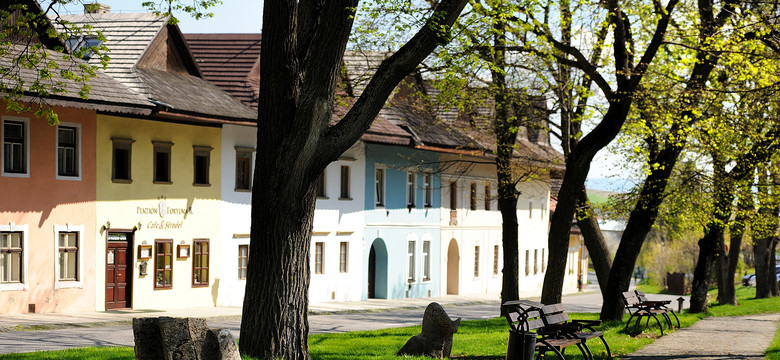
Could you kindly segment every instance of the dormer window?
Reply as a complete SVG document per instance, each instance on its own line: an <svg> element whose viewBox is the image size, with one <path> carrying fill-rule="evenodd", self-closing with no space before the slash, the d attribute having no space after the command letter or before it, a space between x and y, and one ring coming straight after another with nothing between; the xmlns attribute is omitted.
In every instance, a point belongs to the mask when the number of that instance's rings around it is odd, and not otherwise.
<svg viewBox="0 0 780 360"><path fill-rule="evenodd" d="M91 59L94 54L94 49L102 45L102 41L95 36L91 35L85 36L72 36L68 39L66 41L67 50L75 56L87 61Z"/></svg>

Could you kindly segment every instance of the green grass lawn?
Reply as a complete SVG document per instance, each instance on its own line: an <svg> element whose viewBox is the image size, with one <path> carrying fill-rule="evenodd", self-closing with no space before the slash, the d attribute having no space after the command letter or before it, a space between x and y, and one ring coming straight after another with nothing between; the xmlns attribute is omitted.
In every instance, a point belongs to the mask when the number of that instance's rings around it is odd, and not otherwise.
<svg viewBox="0 0 780 360"><path fill-rule="evenodd" d="M399 359L394 354L412 336L420 333L420 326L381 330L333 334L310 335L309 345L312 359L321 360L372 359ZM463 321L453 340L452 358L480 360L504 359L506 352L508 333L508 326L503 318L486 320ZM711 306L707 314L680 314L681 327L687 327L707 316L733 316L777 312L780 307L780 298L764 299L752 299L755 295L755 289L738 286L737 290L739 306ZM16 360L39 359L106 359L113 360L134 358L132 347L115 347L113 348L85 348L60 351L0 355L0 359ZM610 322L601 325L614 356L621 356L631 353L652 342L661 335L658 329L652 326L639 334L627 334L623 332L624 322ZM772 344L767 351L767 359L780 360L780 327ZM599 340L592 340L587 343L597 359L606 359L606 353ZM566 359L582 359L575 346L566 352ZM572 314L572 318L597 319L599 314ZM409 357L405 359L428 359L424 357L418 358Z"/></svg>

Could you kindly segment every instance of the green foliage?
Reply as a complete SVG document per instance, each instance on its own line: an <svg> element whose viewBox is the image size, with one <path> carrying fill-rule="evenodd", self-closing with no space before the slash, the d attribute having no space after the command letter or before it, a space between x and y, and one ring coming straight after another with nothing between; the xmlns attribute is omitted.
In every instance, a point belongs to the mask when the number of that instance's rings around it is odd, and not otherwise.
<svg viewBox="0 0 780 360"><path fill-rule="evenodd" d="M192 0L188 1L178 0L167 0L165 1L143 1L142 6L154 13L161 16L169 16L169 23L175 26L179 22L175 14L180 13L184 13L188 14L197 20L213 17L213 13L209 11L210 8L222 4L222 0Z"/></svg>
<svg viewBox="0 0 780 360"><path fill-rule="evenodd" d="M769 347L765 352L765 360L780 360L780 323L778 323L778 328L772 341Z"/></svg>

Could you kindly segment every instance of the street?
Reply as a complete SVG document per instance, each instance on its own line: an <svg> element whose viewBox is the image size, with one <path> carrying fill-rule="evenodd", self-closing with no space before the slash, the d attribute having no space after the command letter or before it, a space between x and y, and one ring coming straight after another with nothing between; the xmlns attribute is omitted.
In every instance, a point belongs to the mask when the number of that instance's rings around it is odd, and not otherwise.
<svg viewBox="0 0 780 360"><path fill-rule="evenodd" d="M96 327L81 327L53 330L4 332L0 338L0 354L46 350L57 350L71 348L93 346L133 346L132 326ZM421 323L424 309L403 310L325 315L309 315L310 334L343 332L369 330L417 325ZM451 318L461 317L465 320L486 319L499 316L499 303L495 302L471 305L444 307ZM600 312L601 296L596 292L587 293L564 296L563 302L569 312ZM227 328L238 338L241 322L237 319L209 319L209 325L214 328ZM651 295L655 299L672 299L676 296L662 295Z"/></svg>

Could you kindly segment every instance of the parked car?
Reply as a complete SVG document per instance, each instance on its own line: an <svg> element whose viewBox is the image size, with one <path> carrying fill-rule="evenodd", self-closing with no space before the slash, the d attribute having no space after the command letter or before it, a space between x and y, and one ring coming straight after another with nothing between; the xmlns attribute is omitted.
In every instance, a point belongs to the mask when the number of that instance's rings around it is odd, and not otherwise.
<svg viewBox="0 0 780 360"><path fill-rule="evenodd" d="M742 277L742 284L745 286L755 286L756 284L756 279L755 274L749 274ZM780 265L776 265L776 279L779 285L780 283Z"/></svg>

